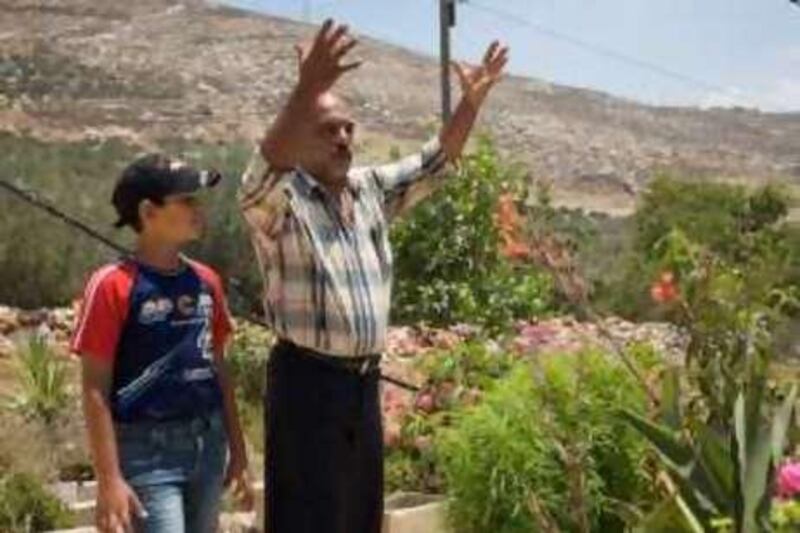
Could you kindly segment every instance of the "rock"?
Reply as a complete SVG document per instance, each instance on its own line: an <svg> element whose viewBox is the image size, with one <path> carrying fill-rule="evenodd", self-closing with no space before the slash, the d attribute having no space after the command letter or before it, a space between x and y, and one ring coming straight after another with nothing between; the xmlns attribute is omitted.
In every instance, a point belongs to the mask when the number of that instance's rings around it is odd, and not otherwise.
<svg viewBox="0 0 800 533"><path fill-rule="evenodd" d="M671 363L682 363L688 340L674 325L666 323L647 323L639 324L627 321L617 317L610 317L603 320L599 328L597 324L576 321L573 317L564 317L517 325L518 334L511 343L521 353L533 353L563 351L577 351L588 347L611 348L611 343L624 347L634 343L649 343ZM609 339L604 332L608 333Z"/></svg>
<svg viewBox="0 0 800 533"><path fill-rule="evenodd" d="M20 328L32 328L36 327L40 324L47 321L48 311L39 309L41 310L21 310L17 312L17 318Z"/></svg>
<svg viewBox="0 0 800 533"><path fill-rule="evenodd" d="M16 350L15 344L7 337L3 335L0 335L0 359L4 358L8 358L12 356Z"/></svg>
<svg viewBox="0 0 800 533"><path fill-rule="evenodd" d="M0 306L0 335L8 335L14 332L20 327L17 312L11 308L6 306Z"/></svg>

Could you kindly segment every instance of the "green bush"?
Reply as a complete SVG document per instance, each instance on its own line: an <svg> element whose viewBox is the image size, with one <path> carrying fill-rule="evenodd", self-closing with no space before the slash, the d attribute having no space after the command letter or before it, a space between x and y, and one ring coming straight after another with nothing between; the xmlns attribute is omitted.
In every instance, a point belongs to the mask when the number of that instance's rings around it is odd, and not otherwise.
<svg viewBox="0 0 800 533"><path fill-rule="evenodd" d="M501 163L494 148L488 140L482 139L475 153L466 157L460 169L440 191L414 209L409 218L397 224L392 231L396 270L393 319L406 323L422 321L436 325L468 322L484 326L491 331L505 330L516 318L528 318L546 313L551 309L551 285L547 277L533 267L512 265L499 251L499 236L494 217L500 195L505 191L519 192L523 184L521 175L512 168Z"/></svg>
<svg viewBox="0 0 800 533"><path fill-rule="evenodd" d="M596 299L603 308L628 317L651 318L660 316L650 300L648 289L663 266L665 240L678 231L694 244L704 248L733 268L747 273L749 286L756 292L767 294L771 287L784 287L800 280L800 258L797 245L798 235L786 222L789 203L789 196L780 189L769 186L754 190L727 184L685 180L664 176L654 180L643 195L633 218L632 239L626 253L620 253L621 259L596 286Z"/></svg>
<svg viewBox="0 0 800 533"><path fill-rule="evenodd" d="M0 229L0 302L25 308L64 305L79 295L90 271L107 261L114 259L117 254L47 214L29 206L4 191L0 191L0 209L4 214ZM131 246L135 235L129 230L113 230L112 223L116 218L110 202L113 186L122 170L142 149L117 140L48 143L7 133L0 133L0 162L4 170L2 178L31 187L47 200L125 246ZM226 146L166 140L158 147L162 152L183 157L194 164L214 166L227 177L216 190L209 194L207 209L207 229L202 241L189 249L189 254L214 266L226 282L232 307L249 312L259 312L260 279L246 229L235 198L238 179L252 151L247 144L233 141Z"/></svg>
<svg viewBox="0 0 800 533"><path fill-rule="evenodd" d="M66 407L69 399L67 393L68 375L66 365L62 358L51 349L45 340L34 336L29 339L27 346L19 350L18 369L18 379L22 386L21 394L14 402L14 406L22 411L27 415L41 418L46 423L53 421Z"/></svg>
<svg viewBox="0 0 800 533"><path fill-rule="evenodd" d="M771 523L777 533L789 533L793 531L797 531L800 526L800 499L793 501L786 501L778 502L772 510Z"/></svg>
<svg viewBox="0 0 800 533"><path fill-rule="evenodd" d="M694 241L707 246L724 257L733 260L742 260L759 251L759 245L769 244L771 238L779 237L769 232L773 225L784 219L788 212L788 198L781 190L768 186L750 192L743 187L721 183L693 182L661 177L650 184L635 215L637 227L637 249L647 258L658 242L670 231L677 228L688 234Z"/></svg>
<svg viewBox="0 0 800 533"><path fill-rule="evenodd" d="M505 378L498 381L480 404L456 414L452 427L441 431L436 441L436 451L452 503L450 507L452 524L457 532L470 533L492 531L500 533L542 531L550 524L564 530L580 530L583 524L595 531L623 531L627 520L651 503L651 484L645 466L647 456L644 442L613 413L622 406L642 413L647 399L625 370L609 361L604 354L588 352L578 354L549 356L538 366L520 365Z"/></svg>
<svg viewBox="0 0 800 533"><path fill-rule="evenodd" d="M402 416L401 429L397 439L386 446L385 469L385 485L388 492L399 490L439 493L445 490L439 465L431 445L438 432L449 425L454 412L465 406L479 402L484 390L491 388L497 380L505 376L514 366L515 356L480 338L475 338L459 344L448 350L435 350L418 356L415 365L422 375L428 376L423 389L416 397L417 403L426 396L432 404L426 409L416 407ZM392 428L384 428L388 433Z"/></svg>
<svg viewBox="0 0 800 533"><path fill-rule="evenodd" d="M30 475L19 473L0 476L0 531L8 533L31 533L73 527L71 516L61 503L53 496L46 492L40 483Z"/></svg>
<svg viewBox="0 0 800 533"><path fill-rule="evenodd" d="M79 293L89 271L101 263L114 257L116 253L111 252L47 214L29 206L0 189L0 210L3 214L0 230L0 300L5 304L29 308L66 304ZM134 149L118 141L90 141L50 144L27 137L20 137L7 133L0 133L0 161L3 179L15 182L18 178L56 205L111 235L114 218L110 200L113 183L125 163L133 157ZM126 243L131 240L119 239Z"/></svg>
<svg viewBox="0 0 800 533"><path fill-rule="evenodd" d="M241 419L246 438L258 451L263 452L264 436L263 429L264 407L264 397L266 389L266 368L269 351L273 341L272 335L268 330L255 325L239 321L237 325L237 331L226 356L226 363L234 385Z"/></svg>
<svg viewBox="0 0 800 533"><path fill-rule="evenodd" d="M226 357L227 364L241 399L251 404L258 405L262 403L266 388L266 366L270 348L274 339L268 330L255 325L239 323L237 327L237 332Z"/></svg>

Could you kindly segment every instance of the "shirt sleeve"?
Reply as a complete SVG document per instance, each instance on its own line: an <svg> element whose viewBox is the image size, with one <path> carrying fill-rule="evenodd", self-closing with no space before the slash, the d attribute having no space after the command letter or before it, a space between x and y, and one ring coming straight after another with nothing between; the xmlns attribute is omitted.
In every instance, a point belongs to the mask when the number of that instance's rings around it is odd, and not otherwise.
<svg viewBox="0 0 800 533"><path fill-rule="evenodd" d="M390 164L360 169L359 174L373 180L383 195L383 203L386 216L390 220L408 210L440 187L448 170L447 157L441 146L438 138L433 138L426 143L420 152L406 157Z"/></svg>
<svg viewBox="0 0 800 533"><path fill-rule="evenodd" d="M127 312L127 302L123 301L119 285L115 277L117 272L116 266L109 266L95 272L90 279L85 288L76 326L70 345L71 351L82 356L90 356L108 362L114 361L120 335Z"/></svg>
<svg viewBox="0 0 800 533"><path fill-rule="evenodd" d="M220 350L224 349L234 329L234 325L232 317L220 278L215 273L211 278L210 282L213 293L214 302L212 320L212 333L215 350Z"/></svg>
<svg viewBox="0 0 800 533"><path fill-rule="evenodd" d="M189 263L211 291L211 295L213 303L212 308L211 324L210 324L213 346L215 351L224 349L234 329L234 323L229 308L222 281L219 275L210 267L200 262L189 259Z"/></svg>
<svg viewBox="0 0 800 533"><path fill-rule="evenodd" d="M288 198L281 185L288 177L290 173L282 173L274 171L269 167L260 153L260 149L256 147L253 151L247 167L242 176L238 194L239 204L244 216L250 227L257 235L271 235L277 222L284 214L288 206Z"/></svg>

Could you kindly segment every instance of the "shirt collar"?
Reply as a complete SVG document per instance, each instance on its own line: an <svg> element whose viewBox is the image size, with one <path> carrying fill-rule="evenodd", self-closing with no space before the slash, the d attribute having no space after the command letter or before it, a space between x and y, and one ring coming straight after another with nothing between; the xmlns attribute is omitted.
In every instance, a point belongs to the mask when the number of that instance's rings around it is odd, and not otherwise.
<svg viewBox="0 0 800 533"><path fill-rule="evenodd" d="M313 194L318 194L327 195L328 191L314 176L300 167L296 167L295 170L296 174L300 177L299 183L304 193L308 195ZM348 174L348 178L347 187L356 199L360 196L362 189L362 185L358 181L354 180L352 174Z"/></svg>

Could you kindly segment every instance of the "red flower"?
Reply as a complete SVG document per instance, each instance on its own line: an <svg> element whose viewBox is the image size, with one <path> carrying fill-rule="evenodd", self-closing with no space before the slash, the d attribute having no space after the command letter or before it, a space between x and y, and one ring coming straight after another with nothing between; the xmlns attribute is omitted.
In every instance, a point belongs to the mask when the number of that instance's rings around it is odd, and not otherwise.
<svg viewBox="0 0 800 533"><path fill-rule="evenodd" d="M669 271L665 271L660 275L658 280L654 282L650 289L650 297L656 302L662 304L667 304L676 300L680 295L678 287L673 273Z"/></svg>
<svg viewBox="0 0 800 533"><path fill-rule="evenodd" d="M528 246L520 240L519 236L521 224L521 216L517 210L513 196L505 192L499 197L494 219L501 240L500 253L508 259L517 260L527 259L530 255L530 250Z"/></svg>
<svg viewBox="0 0 800 533"><path fill-rule="evenodd" d="M500 249L502 255L509 259L513 259L520 260L528 258L530 255L530 250L525 244L518 241L512 241L510 237L503 240L505 240Z"/></svg>

